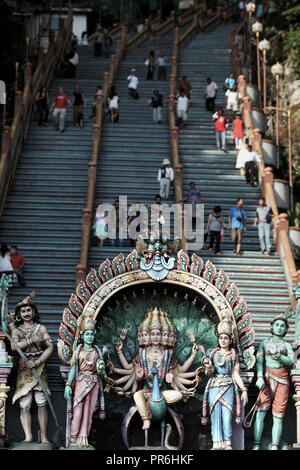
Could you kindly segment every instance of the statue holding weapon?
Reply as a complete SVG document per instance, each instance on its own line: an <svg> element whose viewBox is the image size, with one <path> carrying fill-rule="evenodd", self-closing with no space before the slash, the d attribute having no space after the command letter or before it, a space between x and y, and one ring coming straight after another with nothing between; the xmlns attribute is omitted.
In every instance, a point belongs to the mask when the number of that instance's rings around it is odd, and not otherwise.
<svg viewBox="0 0 300 470"><path fill-rule="evenodd" d="M20 420L25 434L25 438L24 442L28 443L32 442L31 419L31 406L34 399L38 407L38 418L40 429L40 439L43 444L49 444L47 436L48 412L46 406L48 401L51 408L52 414L54 412L50 398L50 391L48 387L47 378L45 367L47 359L50 357L53 351L53 342L45 326L40 323L39 314L37 308L32 299L35 294L31 293L16 305L14 317L15 323L10 337L6 323L7 319L7 300L5 295L2 299L2 314L1 323L6 335L11 342L12 350L18 352L20 356L17 378L16 388L12 402L14 403L19 399L20 411ZM57 427L59 427L56 417L54 415Z"/></svg>

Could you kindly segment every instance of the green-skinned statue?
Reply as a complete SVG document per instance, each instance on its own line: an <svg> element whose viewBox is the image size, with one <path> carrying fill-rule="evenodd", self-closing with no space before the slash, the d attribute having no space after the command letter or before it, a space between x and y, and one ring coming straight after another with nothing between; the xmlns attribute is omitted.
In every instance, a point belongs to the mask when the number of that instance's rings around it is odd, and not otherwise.
<svg viewBox="0 0 300 470"><path fill-rule="evenodd" d="M271 337L262 341L259 345L257 356L257 380L256 385L260 390L256 406L257 412L254 427L254 437L253 450L260 450L261 438L264 426L264 420L268 410L272 407L273 422L271 450L278 450L282 433L283 421L288 401L289 391L289 369L293 364L293 351L291 345L283 339L287 332L289 327L288 321L284 315L280 314L274 318L271 324Z"/></svg>
<svg viewBox="0 0 300 470"><path fill-rule="evenodd" d="M66 400L70 401L73 394L72 415L72 419L70 425L70 447L89 447L88 437L91 428L93 413L95 412L98 402L100 407L99 416L101 420L105 419L104 397L102 384L100 376L105 374L105 367L100 349L94 344L95 330L95 325L93 319L87 317L79 324L80 340L80 344L74 351L71 362L71 367L65 389L64 395Z"/></svg>

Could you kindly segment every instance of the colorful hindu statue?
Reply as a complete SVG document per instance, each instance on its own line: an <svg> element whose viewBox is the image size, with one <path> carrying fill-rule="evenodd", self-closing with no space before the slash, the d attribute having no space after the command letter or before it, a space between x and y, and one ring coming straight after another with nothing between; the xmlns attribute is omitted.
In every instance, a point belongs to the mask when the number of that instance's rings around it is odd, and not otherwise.
<svg viewBox="0 0 300 470"><path fill-rule="evenodd" d="M105 420L105 408L103 388L100 376L105 374L105 365L102 356L101 350L94 344L95 332L95 323L93 319L89 317L85 317L78 325L79 339L79 344L76 348L72 356L71 363L71 367L65 387L64 398L69 401L73 395L72 417L70 431L70 446L81 447L89 447L88 437L91 429L93 415L96 410L98 402L100 407L99 416L101 420Z"/></svg>
<svg viewBox="0 0 300 470"><path fill-rule="evenodd" d="M240 425L241 405L239 393L239 388L242 393L241 397L245 407L248 400L247 392L239 372L239 366L238 357L233 346L234 337L233 332L232 322L230 318L226 318L221 320L217 327L217 332L219 347L215 348L204 361L205 369L205 375L210 377L207 383L204 395L203 402L202 424L204 425L208 423L207 412L207 405L209 406L209 410L211 421L211 433L213 444L212 450L222 449L227 450L232 450L232 422L234 407L234 402L236 406L236 422Z"/></svg>
<svg viewBox="0 0 300 470"><path fill-rule="evenodd" d="M143 429L148 430L151 424L152 413L148 403L153 390L153 372L155 376L155 382L158 388L157 393L161 395L165 403L170 404L174 404L180 401L186 396L193 396L196 387L198 383L198 378L199 368L194 371L187 372L194 362L199 351L199 347L194 344L192 349L192 353L183 365L178 364L173 349L176 342L176 328L172 323L168 312L157 308L148 310L145 318L138 328L138 340L140 348L132 363L128 363L122 352L122 342L118 341L115 346L121 364L123 369L117 368L112 365L112 372L125 376L119 379L113 380L109 378L108 381L112 386L117 386L116 390L120 392L119 385L125 383L122 389L124 391L130 390L143 423ZM193 385L188 389L186 385Z"/></svg>
<svg viewBox="0 0 300 470"><path fill-rule="evenodd" d="M293 364L293 353L292 346L283 339L289 328L288 322L284 314L276 315L271 324L271 337L260 342L257 354L257 378L256 385L260 390L256 405L257 412L254 427L254 441L253 450L260 450L261 438L264 426L264 420L268 410L272 407L273 422L271 450L278 450L282 433L283 420L287 406L289 393L289 370Z"/></svg>
<svg viewBox="0 0 300 470"><path fill-rule="evenodd" d="M32 369L34 368L40 377L49 395L50 391L48 387L46 369L46 362L53 352L53 342L45 326L41 324L38 311L36 306L32 300L34 294L30 294L17 304L15 310L15 326L12 330L12 350L16 350L14 343L19 347L26 357L27 362L22 358L20 358L17 375L16 387L12 402L14 403L19 399L20 413L20 419L25 435L25 440L22 442L32 442L31 419L31 406L34 398L38 408L38 418L40 429L40 434L41 442L45 444L49 442L47 438L48 410L47 412L47 398Z"/></svg>

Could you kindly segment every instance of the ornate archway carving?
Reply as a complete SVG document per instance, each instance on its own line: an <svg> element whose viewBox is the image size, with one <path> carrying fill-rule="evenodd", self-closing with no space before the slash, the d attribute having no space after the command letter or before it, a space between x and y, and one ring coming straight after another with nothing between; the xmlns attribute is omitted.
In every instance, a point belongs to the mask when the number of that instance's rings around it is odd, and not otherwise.
<svg viewBox="0 0 300 470"><path fill-rule="evenodd" d="M68 307L64 309L62 320L59 329L58 354L60 359L65 365L69 365L75 339L78 335L77 327L78 317L87 315L97 319L106 303L110 298L123 289L147 283L153 283L154 288L156 283L179 285L197 293L206 299L213 308L220 320L226 315L230 315L236 327L235 332L236 340L240 361L246 369L250 369L255 361L253 344L255 339L255 334L252 328L252 321L245 299L240 296L237 285L231 281L222 268L219 272L210 260L204 262L202 258L195 254L190 257L182 249L177 253L173 268L168 271L163 279L156 281L148 270L139 268L145 265L145 261L135 250L125 258L122 253L115 257L111 263L108 259L101 264L98 270L92 269L86 277L85 281L78 284L75 294L71 295Z"/></svg>

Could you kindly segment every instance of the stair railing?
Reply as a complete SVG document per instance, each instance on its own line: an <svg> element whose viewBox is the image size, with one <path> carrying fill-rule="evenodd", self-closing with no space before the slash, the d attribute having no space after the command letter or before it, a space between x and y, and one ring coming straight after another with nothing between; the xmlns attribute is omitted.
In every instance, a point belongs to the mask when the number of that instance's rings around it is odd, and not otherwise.
<svg viewBox="0 0 300 470"><path fill-rule="evenodd" d="M112 38L117 40L121 38L123 27L125 27L127 31L129 30L130 26L130 20L129 15L126 15L125 17L125 21L121 23L110 31L110 33L109 33Z"/></svg>
<svg viewBox="0 0 300 470"><path fill-rule="evenodd" d="M137 46L146 40L150 35L151 34L156 34L156 28L157 24L159 24L158 29L162 26L164 25L164 22L161 26L161 10L158 10L157 15L153 20L145 19L143 29L134 36L129 40L128 39L126 47L134 46L136 47Z"/></svg>
<svg viewBox="0 0 300 470"><path fill-rule="evenodd" d="M240 76L242 73L242 62L240 57L239 56L237 40L237 36L241 35L246 36L247 24L246 18L239 26L237 29L232 29L230 32L230 46L232 58L233 65L235 70L236 76Z"/></svg>
<svg viewBox="0 0 300 470"><path fill-rule="evenodd" d="M262 149L262 138L260 129L253 129L251 113L251 105L250 98L245 95L246 87L246 80L244 75L238 76L238 87L240 95L242 99L242 115L247 132L247 136L256 152L259 156L261 160L259 164L259 178L261 193L272 210L274 215L273 222L274 222L276 251L280 257L284 269L290 297L293 309L296 305L292 290L293 282L293 277L296 272L296 268L288 235L289 226L288 215L285 213L279 213L274 192L274 180L273 169L270 167L265 167L264 159Z"/></svg>
<svg viewBox="0 0 300 470"><path fill-rule="evenodd" d="M169 139L170 145L170 152L174 174L174 199L175 203L181 206L181 211L176 213L177 222L176 220L177 227L182 227L183 206L182 181L182 166L179 159L179 152L178 137L179 139L178 128L176 125L176 107L175 103L177 86L178 65L179 51L179 29L178 27L174 29L174 34L172 54L171 72L169 78L169 89L168 112L169 129L170 135ZM183 232L181 236L180 248L186 250L186 240Z"/></svg>
<svg viewBox="0 0 300 470"><path fill-rule="evenodd" d="M183 210L182 173L183 167L180 162L179 145L179 130L176 124L176 107L175 102L177 89L179 54L179 47L187 44L199 31L199 17L203 12L202 8L199 8L193 16L193 20L191 25L185 33L180 38L180 32L179 28L174 28L174 35L172 55L171 73L169 79L169 93L168 114L170 138L170 153L172 161L172 165L174 170L174 202L181 205L181 214L176 216L182 218L184 215ZM232 12L232 7L231 3L227 7L219 9L217 15L207 20L206 23L201 25L201 29L205 30L213 24L217 25L220 21L225 20L231 16ZM185 250L187 249L187 243L184 235L182 233L181 248ZM177 220L178 226L181 224L180 220ZM225 11L227 15L223 15Z"/></svg>
<svg viewBox="0 0 300 470"><path fill-rule="evenodd" d="M179 43L180 47L184 47L189 42L197 35L199 31L203 32L207 32L209 31L224 21L226 21L231 17L233 12L232 7L232 3L231 0L226 7L218 7L217 12L214 16L208 19L204 23L203 19L203 15L205 11L202 5L196 11L193 16L191 25L183 34L180 38Z"/></svg>
<svg viewBox="0 0 300 470"><path fill-rule="evenodd" d="M54 75L60 59L66 52L71 45L73 14L72 7L70 4L66 24L60 23L60 31L56 41L52 31L49 47L46 57L42 48L40 49L38 65L32 77L32 66L30 62L26 62L24 70L24 91L16 90L15 95L15 104L13 121L11 127L5 125L3 129L0 168L0 216L2 215L6 199L11 182L14 176L19 156L21 152L23 144L26 138L35 102L36 95L43 85L49 87Z"/></svg>
<svg viewBox="0 0 300 470"><path fill-rule="evenodd" d="M101 97L97 97L96 104L96 122L93 128L93 139L91 160L88 164L88 184L86 202L86 206L82 212L82 229L81 244L80 259L79 263L76 267L76 284L85 279L86 275L92 223L93 210L95 195L97 168L99 157L101 143L102 127L103 122L104 108L108 95L110 89L114 81L121 61L123 56L126 45L126 26L123 25L121 39L116 41L116 47L115 54L110 56L109 72L104 72L102 84L103 96Z"/></svg>
<svg viewBox="0 0 300 470"><path fill-rule="evenodd" d="M88 165L88 185L86 202L86 206L82 212L82 231L81 244L80 259L79 263L76 267L76 284L85 279L88 262L88 256L90 241L95 192L97 167L99 156L101 141L102 122L105 102L107 98L109 90L115 78L125 50L129 45L133 45L137 46L141 41L142 34L147 30L149 35L148 21L146 21L143 31L134 36L130 41L126 41L126 31L127 27L123 24L122 31L122 35L121 39L116 41L116 54L110 57L110 68L109 72L105 72L103 76L103 98L97 98L96 109L96 123L93 127L93 135L92 158ZM158 15L155 21L159 21L160 17L160 11Z"/></svg>

